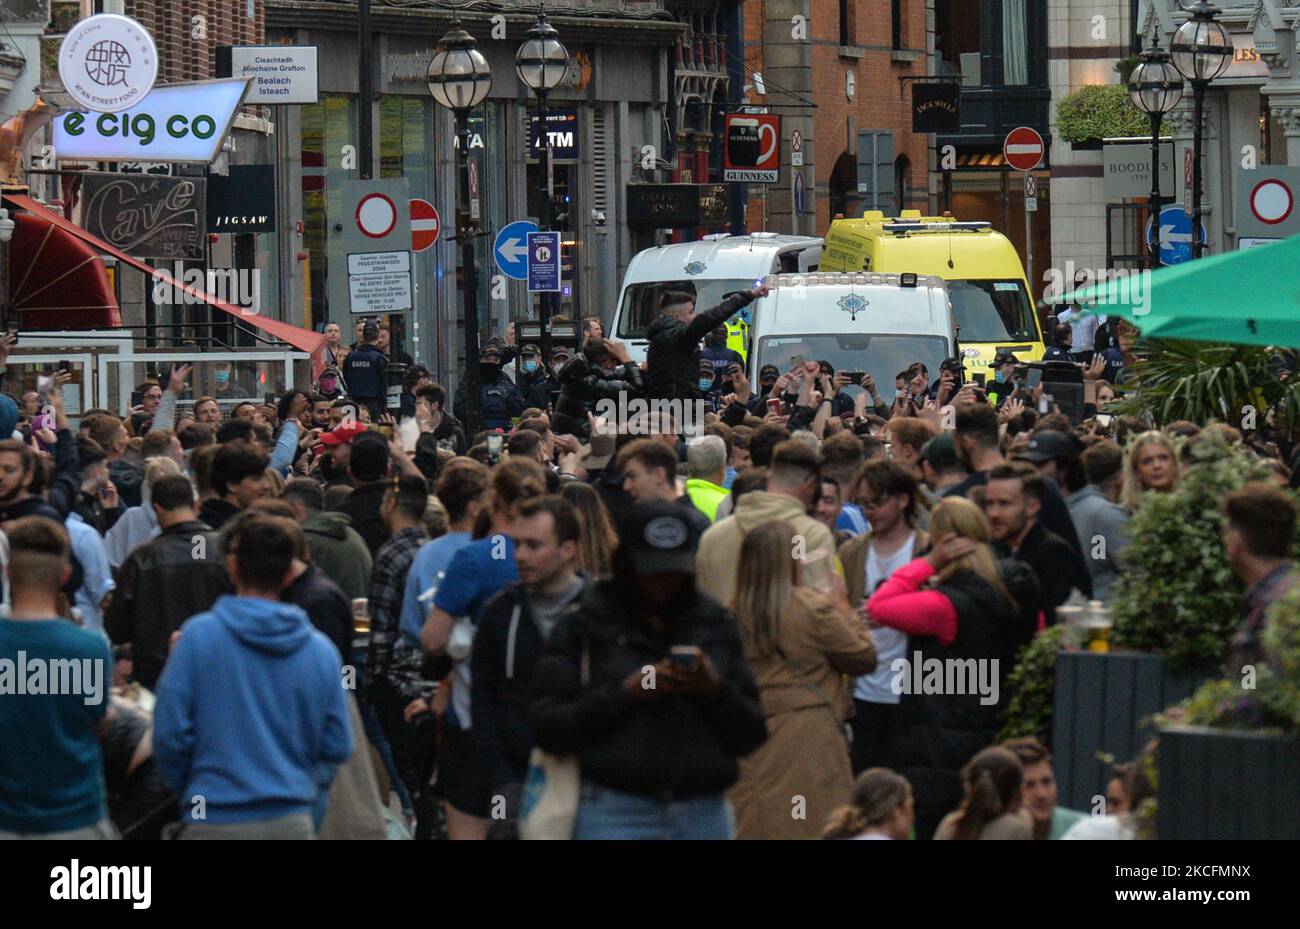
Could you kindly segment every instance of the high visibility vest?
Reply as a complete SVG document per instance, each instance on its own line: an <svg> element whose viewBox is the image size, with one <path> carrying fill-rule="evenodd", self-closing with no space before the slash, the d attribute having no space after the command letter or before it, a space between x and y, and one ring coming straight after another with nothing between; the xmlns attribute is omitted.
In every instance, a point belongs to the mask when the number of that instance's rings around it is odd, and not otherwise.
<svg viewBox="0 0 1300 929"><path fill-rule="evenodd" d="M738 315L727 323L727 347L741 355L747 364L747 353L749 326L745 319Z"/></svg>

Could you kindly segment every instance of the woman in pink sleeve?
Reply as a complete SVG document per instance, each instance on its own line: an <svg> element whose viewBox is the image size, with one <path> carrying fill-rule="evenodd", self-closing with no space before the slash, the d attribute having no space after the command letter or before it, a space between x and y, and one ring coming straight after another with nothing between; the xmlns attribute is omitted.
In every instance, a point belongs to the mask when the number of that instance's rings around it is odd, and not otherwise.
<svg viewBox="0 0 1300 929"><path fill-rule="evenodd" d="M1012 560L998 560L990 547L990 530L984 514L973 502L956 496L943 499L931 513L932 551L896 571L867 601L865 611L871 622L909 633L907 654L893 663L892 685L900 695L901 727L885 748L886 764L908 779L915 792L917 837L930 838L942 817L961 803L960 770L977 752L994 742L1009 695L1003 686L1019 651L1034 636L1040 596L1038 582L1029 566Z"/></svg>

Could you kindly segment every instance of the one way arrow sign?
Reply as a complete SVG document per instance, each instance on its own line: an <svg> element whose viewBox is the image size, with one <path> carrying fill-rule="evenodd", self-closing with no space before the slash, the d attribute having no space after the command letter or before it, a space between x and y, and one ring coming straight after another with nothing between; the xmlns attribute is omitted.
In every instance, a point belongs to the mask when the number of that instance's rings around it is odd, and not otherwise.
<svg viewBox="0 0 1300 929"><path fill-rule="evenodd" d="M507 224L497 235L494 244L494 256L497 265L504 274L517 280L527 280L528 233L538 232L538 225L525 219Z"/></svg>

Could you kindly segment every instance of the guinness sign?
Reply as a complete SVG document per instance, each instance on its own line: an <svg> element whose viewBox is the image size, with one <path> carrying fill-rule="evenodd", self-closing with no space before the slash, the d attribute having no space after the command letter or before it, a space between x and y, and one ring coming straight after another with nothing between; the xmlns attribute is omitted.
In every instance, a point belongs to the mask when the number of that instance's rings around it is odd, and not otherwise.
<svg viewBox="0 0 1300 929"><path fill-rule="evenodd" d="M960 129L960 85L954 82L935 82L933 83L915 83L912 88L912 131L917 132L946 132Z"/></svg>

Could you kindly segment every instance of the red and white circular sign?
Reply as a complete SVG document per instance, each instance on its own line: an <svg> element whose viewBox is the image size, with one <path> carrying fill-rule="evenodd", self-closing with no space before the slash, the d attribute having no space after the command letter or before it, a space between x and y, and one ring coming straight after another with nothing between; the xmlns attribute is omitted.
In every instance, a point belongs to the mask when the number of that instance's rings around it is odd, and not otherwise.
<svg viewBox="0 0 1300 929"><path fill-rule="evenodd" d="M1036 168L1043 158L1045 147L1043 139L1037 131L1029 127L1018 127L1009 133L1004 142L1004 159L1014 169L1027 172Z"/></svg>
<svg viewBox="0 0 1300 929"><path fill-rule="evenodd" d="M396 227L398 212L395 203L387 196L380 193L371 193L361 199L356 210L356 221L359 229L366 236L377 239L386 237Z"/></svg>
<svg viewBox="0 0 1300 929"><path fill-rule="evenodd" d="M1294 195L1289 185L1278 179L1274 178L1264 180L1256 185L1250 195L1250 208L1255 217L1261 222L1272 225L1285 221L1291 214L1294 208Z"/></svg>
<svg viewBox="0 0 1300 929"><path fill-rule="evenodd" d="M440 232L440 217L435 207L427 201L420 199L411 199L410 204L410 211L412 235L412 251L421 252L431 247L438 239Z"/></svg>

